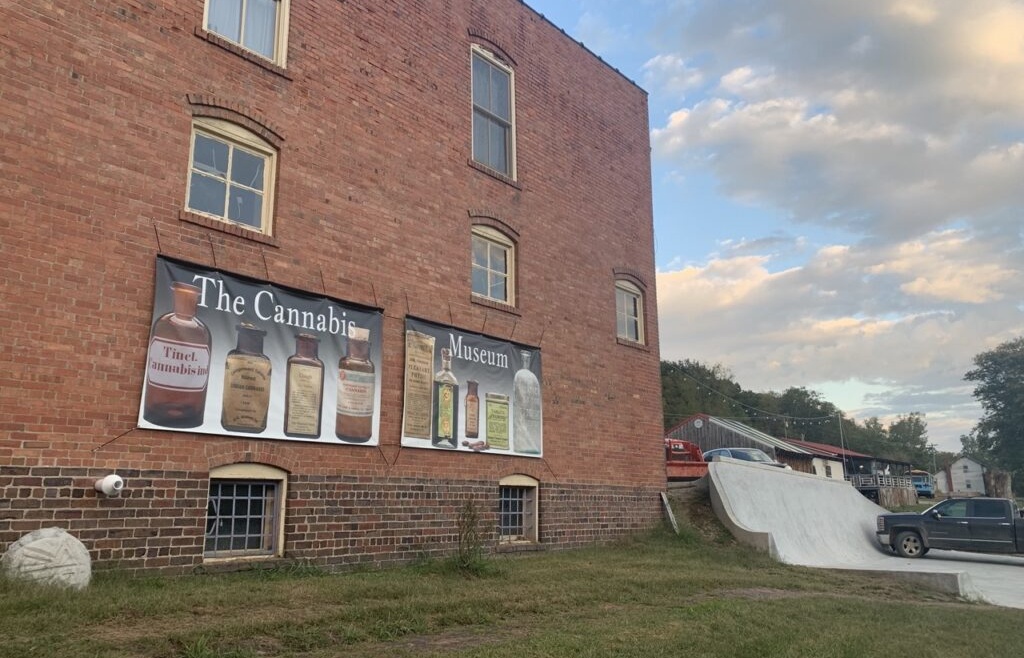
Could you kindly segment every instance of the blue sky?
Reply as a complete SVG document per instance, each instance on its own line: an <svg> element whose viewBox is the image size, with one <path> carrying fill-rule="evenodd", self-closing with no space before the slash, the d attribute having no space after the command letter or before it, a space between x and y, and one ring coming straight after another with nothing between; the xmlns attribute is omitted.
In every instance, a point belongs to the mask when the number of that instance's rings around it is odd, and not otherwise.
<svg viewBox="0 0 1024 658"><path fill-rule="evenodd" d="M792 385L816 390L860 421L875 415L885 422L914 411L926 414L931 442L953 452L982 413L963 377L975 355L1024 333L1024 4L1017 0L876 0L866 4L831 0L530 0L526 3L649 92L661 358L723 364L746 389L780 391Z"/></svg>

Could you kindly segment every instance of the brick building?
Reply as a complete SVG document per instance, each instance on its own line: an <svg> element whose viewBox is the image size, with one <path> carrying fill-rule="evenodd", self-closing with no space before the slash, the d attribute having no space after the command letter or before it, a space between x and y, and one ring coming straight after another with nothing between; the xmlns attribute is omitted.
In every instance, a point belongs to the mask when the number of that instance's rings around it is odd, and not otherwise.
<svg viewBox="0 0 1024 658"><path fill-rule="evenodd" d="M644 529L658 522L664 477L646 94L519 0L394 2L290 0L55 0L3 4L0 14L0 552L31 529L61 526L83 541L99 568L189 570L211 563L286 558L331 565L396 563L455 550L460 509L474 502L489 545L501 550L574 547ZM103 496L93 482L114 472L125 480L120 496Z"/></svg>

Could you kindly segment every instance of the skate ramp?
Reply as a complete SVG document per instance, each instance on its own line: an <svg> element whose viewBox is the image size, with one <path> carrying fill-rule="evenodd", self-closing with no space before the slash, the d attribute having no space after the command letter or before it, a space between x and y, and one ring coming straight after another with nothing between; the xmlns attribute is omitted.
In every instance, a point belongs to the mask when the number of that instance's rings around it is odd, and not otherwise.
<svg viewBox="0 0 1024 658"><path fill-rule="evenodd" d="M866 498L848 483L765 465L724 459L710 463L708 476L712 505L717 516L738 540L765 551L781 562L802 566L873 571L885 577L896 576L967 598L1015 608L1024 608L1024 588L1017 586L1024 577L1024 557L971 554L953 551L932 551L924 558L913 560L899 557L879 546L875 536L876 515L888 512Z"/></svg>

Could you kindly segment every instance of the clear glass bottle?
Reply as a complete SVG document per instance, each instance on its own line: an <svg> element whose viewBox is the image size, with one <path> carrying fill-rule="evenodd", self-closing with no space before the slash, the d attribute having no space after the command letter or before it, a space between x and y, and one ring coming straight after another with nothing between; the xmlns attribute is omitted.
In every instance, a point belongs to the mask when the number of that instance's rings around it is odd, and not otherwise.
<svg viewBox="0 0 1024 658"><path fill-rule="evenodd" d="M433 426L432 445L439 447L452 448L457 448L458 409L459 391L458 381L451 370L451 349L442 347L441 352L442 365L441 370L436 373L434 381L433 404Z"/></svg>
<svg viewBox="0 0 1024 658"><path fill-rule="evenodd" d="M224 430L257 433L266 430L270 397L272 365L270 360L263 352L264 337L266 332L248 323L237 324L237 346L227 354L225 365L221 423Z"/></svg>
<svg viewBox="0 0 1024 658"><path fill-rule="evenodd" d="M284 420L284 431L287 436L302 438L319 438L321 426L324 376L324 364L318 357L318 338L312 334L301 333L296 336L296 351L287 361L286 394Z"/></svg>
<svg viewBox="0 0 1024 658"><path fill-rule="evenodd" d="M347 354L339 360L339 368L337 388L336 437L347 442L364 443L372 438L376 378L374 365L370 359L369 329L353 327L349 329Z"/></svg>
<svg viewBox="0 0 1024 658"><path fill-rule="evenodd" d="M542 454L542 403L540 385L536 376L530 369L532 353L521 349L522 366L514 375L512 410L512 443L515 452L526 454Z"/></svg>
<svg viewBox="0 0 1024 658"><path fill-rule="evenodd" d="M212 341L210 331L196 316L197 306L200 290L195 286L181 282L173 282L171 286L173 298L173 311L162 316L154 323L147 361L147 378L144 396L143 415L145 420L156 425L177 428L197 427L203 424L210 366Z"/></svg>
<svg viewBox="0 0 1024 658"><path fill-rule="evenodd" d="M478 382L473 380L467 380L467 392L465 400L465 437L468 439L475 439L479 437L480 403L478 392Z"/></svg>

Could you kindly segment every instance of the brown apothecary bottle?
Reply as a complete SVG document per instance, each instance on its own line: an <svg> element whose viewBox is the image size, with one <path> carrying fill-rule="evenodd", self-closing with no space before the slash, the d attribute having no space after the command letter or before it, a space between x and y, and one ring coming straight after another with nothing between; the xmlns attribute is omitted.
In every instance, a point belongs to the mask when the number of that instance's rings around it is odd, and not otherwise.
<svg viewBox="0 0 1024 658"><path fill-rule="evenodd" d="M465 400L465 437L468 439L475 439L479 437L480 403L478 392L478 382L473 380L467 380L467 392Z"/></svg>
<svg viewBox="0 0 1024 658"><path fill-rule="evenodd" d="M349 329L347 354L339 360L337 389L336 436L342 440L354 443L365 443L372 438L375 401L376 375L374 365L370 359L369 329L353 327Z"/></svg>
<svg viewBox="0 0 1024 658"><path fill-rule="evenodd" d="M210 331L196 316L197 306L200 290L195 286L181 282L173 282L171 286L174 310L160 317L154 324L147 359L147 377L144 395L143 416L145 420L156 425L177 428L197 427L203 424L209 375L212 341Z"/></svg>
<svg viewBox="0 0 1024 658"><path fill-rule="evenodd" d="M270 360L263 352L265 331L247 323L237 325L237 346L227 354L225 364L221 423L225 430L254 433L266 430L270 397L272 365Z"/></svg>
<svg viewBox="0 0 1024 658"><path fill-rule="evenodd" d="M318 338L312 334L301 333L296 336L296 352L287 360L285 409L284 416L284 432L287 436L299 438L320 438L322 411L324 375L324 364L318 357Z"/></svg>

